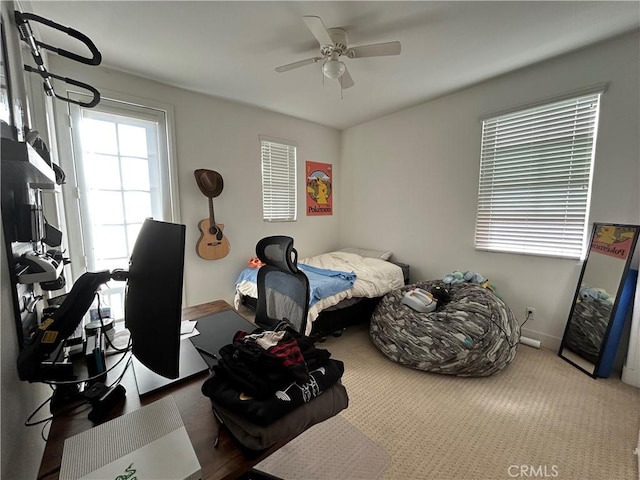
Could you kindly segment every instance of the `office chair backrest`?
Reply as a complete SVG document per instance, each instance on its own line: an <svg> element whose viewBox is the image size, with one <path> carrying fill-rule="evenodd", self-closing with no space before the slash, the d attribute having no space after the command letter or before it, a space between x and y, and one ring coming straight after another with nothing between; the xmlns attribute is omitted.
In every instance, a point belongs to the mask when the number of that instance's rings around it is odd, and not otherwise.
<svg viewBox="0 0 640 480"><path fill-rule="evenodd" d="M293 247L293 238L285 236L272 236L261 239L256 246L257 257L266 264L260 268L257 277L257 285L258 295L255 320L258 325L266 329L273 329L283 320L287 320L295 330L303 334L305 333L306 324L309 305L309 282L305 274L297 268L297 252Z"/></svg>

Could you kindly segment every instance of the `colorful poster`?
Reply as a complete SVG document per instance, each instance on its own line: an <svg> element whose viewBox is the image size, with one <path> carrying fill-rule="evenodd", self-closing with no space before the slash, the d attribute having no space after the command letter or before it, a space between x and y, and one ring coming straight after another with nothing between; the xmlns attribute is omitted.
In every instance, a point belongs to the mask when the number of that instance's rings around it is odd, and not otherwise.
<svg viewBox="0 0 640 480"><path fill-rule="evenodd" d="M330 164L308 161L306 163L306 174L307 184L306 189L307 195L306 210L308 216L325 215L332 215L332 165Z"/></svg>
<svg viewBox="0 0 640 480"><path fill-rule="evenodd" d="M591 247L591 251L600 253L622 259L626 259L630 251L633 239L635 233L635 229L631 228L620 227L612 225L602 225L597 228Z"/></svg>

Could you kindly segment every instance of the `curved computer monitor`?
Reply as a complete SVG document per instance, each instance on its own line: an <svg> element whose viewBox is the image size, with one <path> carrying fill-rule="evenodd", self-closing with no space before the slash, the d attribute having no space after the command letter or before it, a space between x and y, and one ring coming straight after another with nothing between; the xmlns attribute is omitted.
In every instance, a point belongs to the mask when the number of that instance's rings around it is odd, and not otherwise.
<svg viewBox="0 0 640 480"><path fill-rule="evenodd" d="M184 225L146 219L142 226L131 254L127 282L125 301L125 325L131 333L132 351L139 362L154 372L167 378L174 379L179 378L180 368L180 336L186 227Z"/></svg>

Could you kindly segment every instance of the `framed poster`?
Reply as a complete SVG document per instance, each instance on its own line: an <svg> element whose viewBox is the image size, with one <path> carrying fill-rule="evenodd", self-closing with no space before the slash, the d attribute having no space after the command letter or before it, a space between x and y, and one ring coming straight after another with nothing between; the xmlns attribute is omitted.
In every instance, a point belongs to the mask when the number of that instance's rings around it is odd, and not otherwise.
<svg viewBox="0 0 640 480"><path fill-rule="evenodd" d="M330 164L308 161L306 163L306 178L307 182L306 189L306 211L308 216L328 215L332 215L332 165Z"/></svg>

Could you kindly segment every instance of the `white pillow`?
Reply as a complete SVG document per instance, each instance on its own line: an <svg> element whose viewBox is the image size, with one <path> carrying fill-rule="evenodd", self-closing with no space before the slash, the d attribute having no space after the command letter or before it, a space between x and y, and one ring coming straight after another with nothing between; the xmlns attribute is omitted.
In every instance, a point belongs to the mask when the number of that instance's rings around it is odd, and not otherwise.
<svg viewBox="0 0 640 480"><path fill-rule="evenodd" d="M393 253L389 251L382 251L349 247L343 248L338 251L357 254L363 257L374 258L378 258L386 261L389 260Z"/></svg>

